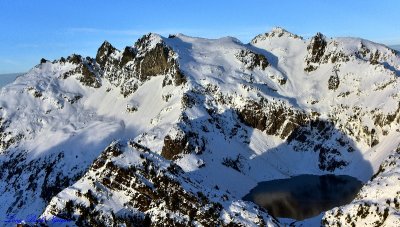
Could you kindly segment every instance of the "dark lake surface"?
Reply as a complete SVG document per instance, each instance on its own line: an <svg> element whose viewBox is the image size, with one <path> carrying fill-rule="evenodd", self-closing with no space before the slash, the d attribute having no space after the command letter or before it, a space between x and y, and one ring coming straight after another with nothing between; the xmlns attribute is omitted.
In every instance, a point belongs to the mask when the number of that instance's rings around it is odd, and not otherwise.
<svg viewBox="0 0 400 227"><path fill-rule="evenodd" d="M243 199L248 201L252 201L262 207L267 209L268 213L276 217L289 218L300 220L312 217L335 207L347 204L353 200L362 186L362 182L353 177L344 175L299 175L287 179L283 179L261 182L246 195Z"/></svg>

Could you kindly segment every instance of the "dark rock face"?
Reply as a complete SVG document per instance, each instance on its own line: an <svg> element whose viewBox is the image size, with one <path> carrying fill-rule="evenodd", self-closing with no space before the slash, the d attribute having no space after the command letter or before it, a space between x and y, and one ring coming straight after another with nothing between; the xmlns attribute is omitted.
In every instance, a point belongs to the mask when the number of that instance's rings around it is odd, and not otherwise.
<svg viewBox="0 0 400 227"><path fill-rule="evenodd" d="M62 75L62 78L65 79L72 75L76 74L80 74L83 75L77 79L83 84L83 85L91 87L97 88L101 87L101 81L97 73L99 70L95 63L95 62L92 58L88 57L84 59L79 55L73 54L67 58L66 62L68 62L76 65L76 67L70 71L66 72ZM62 62L61 59L60 62Z"/></svg>
<svg viewBox="0 0 400 227"><path fill-rule="evenodd" d="M256 62L256 66L262 67L261 68L263 71L269 64L265 56L260 54L255 54L255 56L254 61Z"/></svg>
<svg viewBox="0 0 400 227"><path fill-rule="evenodd" d="M173 159L174 156L179 154L184 152L183 151L185 150L187 142L187 137L186 135L173 139L168 135L164 138L164 146L163 146L161 155L167 159Z"/></svg>
<svg viewBox="0 0 400 227"><path fill-rule="evenodd" d="M279 136L282 138L286 138L298 125L304 124L307 120L307 116L303 113L286 106L281 103L268 102L267 100L263 99L259 102L251 101L242 109L237 112L240 120L246 124L254 128L261 130L270 135L274 135Z"/></svg>
<svg viewBox="0 0 400 227"><path fill-rule="evenodd" d="M73 54L72 55L67 57L67 62L69 62L73 64L78 64L82 63L82 57L81 55Z"/></svg>
<svg viewBox="0 0 400 227"><path fill-rule="evenodd" d="M266 117L263 112L260 104L255 102L251 102L253 103L248 104L243 110L238 112L238 115L241 120L246 124L254 128L264 131L266 127Z"/></svg>
<svg viewBox="0 0 400 227"><path fill-rule="evenodd" d="M377 49L375 53L371 53L370 58L369 60L372 65L380 64L379 63L380 54Z"/></svg>
<svg viewBox="0 0 400 227"><path fill-rule="evenodd" d="M249 50L241 50L240 52L236 54L236 58L244 64L247 69L252 70L257 67L260 67L263 71L269 64L269 63L264 55L256 53L255 53Z"/></svg>
<svg viewBox="0 0 400 227"><path fill-rule="evenodd" d="M310 43L307 47L307 49L311 54L310 58L306 59L310 62L316 63L320 61L322 56L323 56L327 43L324 37L321 33L317 33L312 39Z"/></svg>
<svg viewBox="0 0 400 227"><path fill-rule="evenodd" d="M99 88L101 85L100 80L97 78L95 73L93 69L90 65L86 64L83 64L80 66L81 74L84 76L80 78L80 82L86 86L94 87L95 88Z"/></svg>
<svg viewBox="0 0 400 227"><path fill-rule="evenodd" d="M178 132L173 135L168 135L164 137L164 145L162 149L161 154L165 159L173 160L177 158L182 154L186 154L193 153L198 155L203 153L206 149L207 139L199 133L198 129L192 128L192 124L187 118L187 116L184 112L181 116L181 121L177 124ZM200 122L203 126L202 128L203 132L207 131L204 127L205 122ZM216 127L220 127L217 122L212 122L216 124Z"/></svg>
<svg viewBox="0 0 400 227"><path fill-rule="evenodd" d="M307 65L304 70L309 72L313 71L317 68L309 63L319 63L323 56L325 52L325 49L327 45L327 43L324 37L321 33L317 33L311 40L310 44L307 46L308 54L306 58L306 63Z"/></svg>
<svg viewBox="0 0 400 227"><path fill-rule="evenodd" d="M121 67L125 66L127 63L134 60L136 56L136 51L135 49L130 47L126 47L123 52L122 57L120 63L119 63Z"/></svg>
<svg viewBox="0 0 400 227"><path fill-rule="evenodd" d="M116 48L111 45L108 41L104 41L103 43L98 50L96 56L96 61L103 69L105 66L107 61L109 60L109 56L113 53L115 53L116 49Z"/></svg>
<svg viewBox="0 0 400 227"><path fill-rule="evenodd" d="M172 63L168 61L169 49L165 46L161 44L157 44L155 48L147 52L144 56L138 57L135 63L137 72L138 72L140 82L141 81L146 81L150 77L167 73L170 68L172 67Z"/></svg>
<svg viewBox="0 0 400 227"><path fill-rule="evenodd" d="M10 125L10 121L0 117L0 149L4 151L8 149L9 147L18 142L24 137L22 134L14 135L9 131L6 129L8 129Z"/></svg>
<svg viewBox="0 0 400 227"><path fill-rule="evenodd" d="M175 67L176 67L174 76L174 80L175 86L179 86L186 83L187 81L186 77L183 73L179 68L177 65L177 63L175 63Z"/></svg>
<svg viewBox="0 0 400 227"><path fill-rule="evenodd" d="M328 81L328 89L331 90L336 90L338 87L340 83L339 78L337 74L333 75L331 75Z"/></svg>
<svg viewBox="0 0 400 227"><path fill-rule="evenodd" d="M171 48L167 47L165 43L162 41L156 44L155 47L149 48L151 41L152 33L144 36L135 43L135 46L139 51L135 59L135 69L138 79L143 82L147 80L151 77L159 75L171 75L172 79L171 81L166 77L164 84L164 86L172 83L173 82L175 86L179 86L186 83L186 78L183 72L179 68L177 61L173 58L174 54L175 54Z"/></svg>

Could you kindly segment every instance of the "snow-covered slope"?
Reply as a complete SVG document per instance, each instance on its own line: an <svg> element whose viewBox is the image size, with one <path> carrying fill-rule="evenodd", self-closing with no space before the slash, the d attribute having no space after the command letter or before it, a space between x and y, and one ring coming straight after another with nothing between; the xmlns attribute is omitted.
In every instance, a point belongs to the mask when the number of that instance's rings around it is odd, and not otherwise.
<svg viewBox="0 0 400 227"><path fill-rule="evenodd" d="M34 214L48 220L50 226L52 217L63 218L76 225L106 225L112 223L156 226L161 224L205 226L214 225L280 225L279 221L254 204L240 200L258 182L304 174L344 174L356 177L366 182L378 171L381 164L399 144L400 98L400 57L398 53L382 45L355 38L328 38L319 33L307 41L278 27L268 33L257 36L247 45L232 37L211 40L176 34L167 38L154 34L145 35L134 44L120 51L107 42L102 43L95 58L74 55L51 62L44 60L29 72L1 90L0 164L2 168L0 186L1 197L0 214L12 215L22 220L28 215ZM374 190L373 182L386 180L386 176L381 170L375 179L363 188L367 191ZM334 223L331 212L327 212L322 223ZM398 216L392 214L386 223L396 223Z"/></svg>
<svg viewBox="0 0 400 227"><path fill-rule="evenodd" d="M326 213L322 223L328 226L335 226L339 225L344 226L348 225L357 226L366 226L370 225L381 226L400 226L400 195L399 184L400 176L399 172L400 164L400 146L387 158L384 162L377 173L373 177L362 189L355 200L351 204L336 208Z"/></svg>

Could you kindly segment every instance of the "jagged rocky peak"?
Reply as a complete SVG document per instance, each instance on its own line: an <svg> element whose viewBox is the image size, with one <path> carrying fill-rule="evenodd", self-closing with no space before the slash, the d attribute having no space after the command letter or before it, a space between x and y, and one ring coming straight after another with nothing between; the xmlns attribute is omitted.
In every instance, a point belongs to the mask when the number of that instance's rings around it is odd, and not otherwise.
<svg viewBox="0 0 400 227"><path fill-rule="evenodd" d="M301 37L288 31L283 28L279 27L274 27L271 31L266 34L269 34L269 36L274 37L276 36L279 37L285 36L297 38L301 38Z"/></svg>
<svg viewBox="0 0 400 227"><path fill-rule="evenodd" d="M323 34L318 32L315 36L312 37L307 47L308 55L307 53L306 60L306 66L304 70L309 72L314 70L318 67L314 64L319 64L321 60L323 55L324 55L327 44L326 38Z"/></svg>
<svg viewBox="0 0 400 227"><path fill-rule="evenodd" d="M144 81L148 79L149 77L167 73L170 68L173 67L174 62L171 58L173 54L171 49L166 46L162 40L160 36L151 33L140 38L135 44L135 47L139 50L136 63L136 69L139 74L139 80Z"/></svg>
<svg viewBox="0 0 400 227"><path fill-rule="evenodd" d="M170 85L173 81L175 85L178 86L187 81L179 68L177 61L174 59L177 57L175 53L171 48L166 45L161 36L153 33L149 33L138 40L135 44L135 46L138 51L136 58L135 65L135 69L138 74L139 81L147 81L150 77L164 74L165 75L172 75L172 78L166 77L163 85Z"/></svg>
<svg viewBox="0 0 400 227"><path fill-rule="evenodd" d="M80 65L83 61L83 59L81 55L75 54L71 54L73 55L68 56L66 60L67 62L78 65L79 63Z"/></svg>
<svg viewBox="0 0 400 227"><path fill-rule="evenodd" d="M154 48L158 45L165 45L165 44L161 36L157 34L153 33L148 33L148 34L143 36L135 42L135 48L137 48L139 52L145 51Z"/></svg>
<svg viewBox="0 0 400 227"><path fill-rule="evenodd" d="M72 55L67 57L67 59L62 58L58 61L63 64L67 62L75 66L70 69L62 74L62 78L65 79L72 75L78 75L78 79L83 85L91 87L98 88L101 86L101 81L100 76L98 72L99 70L97 65L96 64L95 60L89 57L83 58L81 55L73 54Z"/></svg>
<svg viewBox="0 0 400 227"><path fill-rule="evenodd" d="M114 86L120 88L120 92L126 97L134 92L144 83L154 76L165 75L164 86L170 84L179 85L185 82L185 78L182 72L181 72L175 59L177 57L170 47L166 45L161 36L153 33L150 33L138 39L134 46L127 46L123 51L119 51L106 41L101 46L98 51L96 58L97 62L101 68L103 76Z"/></svg>
<svg viewBox="0 0 400 227"><path fill-rule="evenodd" d="M302 40L304 38L296 34L290 32L280 27L274 27L271 31L263 34L258 35L254 38L252 39L251 43L254 44L260 41L264 40L268 38L279 38L286 37L291 38L298 39Z"/></svg>
<svg viewBox="0 0 400 227"><path fill-rule="evenodd" d="M44 58L41 58L40 63L40 64L44 64L44 63L48 62L48 60Z"/></svg>
<svg viewBox="0 0 400 227"><path fill-rule="evenodd" d="M106 63L109 59L110 55L115 53L118 50L107 41L104 41L102 45L99 48L96 55L96 62L103 68L105 67Z"/></svg>

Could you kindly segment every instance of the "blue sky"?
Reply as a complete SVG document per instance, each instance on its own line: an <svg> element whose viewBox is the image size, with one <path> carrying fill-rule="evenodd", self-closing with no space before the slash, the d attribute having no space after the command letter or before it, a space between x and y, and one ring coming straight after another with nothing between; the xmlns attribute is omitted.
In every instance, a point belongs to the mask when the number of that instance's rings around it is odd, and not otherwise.
<svg viewBox="0 0 400 227"><path fill-rule="evenodd" d="M367 0L298 0L294 1L228 0L224 1L212 0L186 1L182 0L126 1L122 0L116 1L86 0L82 1L74 0L59 1L41 0L30 1L24 0L0 0L0 73L23 72L28 70L38 63L41 57L52 60L75 53L87 56L95 56L97 49L105 39L118 48L133 44L141 36L149 32L155 32L165 36L171 33L183 33L187 35L215 38L229 35L236 37L246 43L257 34L266 32L277 25L305 37L309 37L319 31L330 37L337 36L352 36L361 37L390 45L400 44L400 1L396 0L375 1Z"/></svg>

